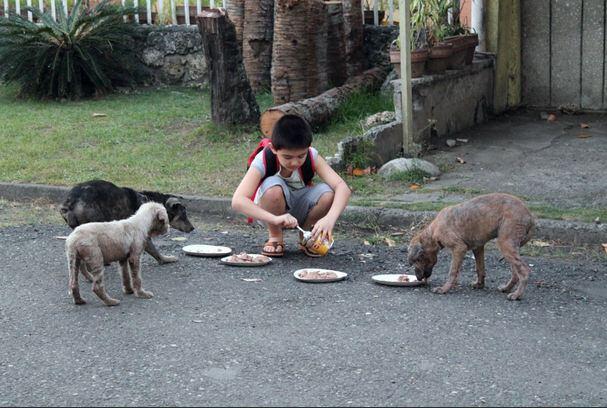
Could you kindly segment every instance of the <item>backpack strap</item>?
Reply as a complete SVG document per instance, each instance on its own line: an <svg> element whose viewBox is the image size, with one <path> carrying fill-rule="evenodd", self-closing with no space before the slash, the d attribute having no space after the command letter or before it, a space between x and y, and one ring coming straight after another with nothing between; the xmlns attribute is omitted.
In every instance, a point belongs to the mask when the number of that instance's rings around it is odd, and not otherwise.
<svg viewBox="0 0 607 408"><path fill-rule="evenodd" d="M304 163L299 169L301 178L305 185L309 186L312 185L312 180L315 174L315 166L314 159L312 155L312 150L310 147L308 154Z"/></svg>

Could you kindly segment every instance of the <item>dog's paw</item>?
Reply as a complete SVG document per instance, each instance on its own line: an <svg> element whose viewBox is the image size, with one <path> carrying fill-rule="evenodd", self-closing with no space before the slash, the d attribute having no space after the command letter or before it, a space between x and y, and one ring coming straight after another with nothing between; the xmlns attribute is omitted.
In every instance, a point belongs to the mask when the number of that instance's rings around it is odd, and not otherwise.
<svg viewBox="0 0 607 408"><path fill-rule="evenodd" d="M481 283L477 282L473 282L471 285L472 288L477 289L483 289L485 286L484 282Z"/></svg>
<svg viewBox="0 0 607 408"><path fill-rule="evenodd" d="M74 303L77 305L82 305L86 304L86 301L82 298L76 298L78 299L74 299Z"/></svg>
<svg viewBox="0 0 607 408"><path fill-rule="evenodd" d="M451 288L440 287L439 287L432 289L433 294L434 293L441 294L446 294L449 290Z"/></svg>
<svg viewBox="0 0 607 408"><path fill-rule="evenodd" d="M511 287L506 284L502 285L499 285L498 288L499 291L505 293L509 293L511 291L512 287Z"/></svg>
<svg viewBox="0 0 607 408"><path fill-rule="evenodd" d="M139 298L145 299L149 299L153 297L153 292L147 291L142 289L142 290L135 292L135 296Z"/></svg>
<svg viewBox="0 0 607 408"><path fill-rule="evenodd" d="M513 300L521 300L522 296L521 294L516 294L518 293L514 292L507 295L507 299L512 301Z"/></svg>
<svg viewBox="0 0 607 408"><path fill-rule="evenodd" d="M120 300L111 298L108 298L104 303L108 306L115 306L120 304Z"/></svg>
<svg viewBox="0 0 607 408"><path fill-rule="evenodd" d="M172 263L177 262L178 258L174 256L162 256L159 262L159 264L161 264Z"/></svg>
<svg viewBox="0 0 607 408"><path fill-rule="evenodd" d="M129 294L133 294L134 292L132 288L123 287L123 293L129 295Z"/></svg>

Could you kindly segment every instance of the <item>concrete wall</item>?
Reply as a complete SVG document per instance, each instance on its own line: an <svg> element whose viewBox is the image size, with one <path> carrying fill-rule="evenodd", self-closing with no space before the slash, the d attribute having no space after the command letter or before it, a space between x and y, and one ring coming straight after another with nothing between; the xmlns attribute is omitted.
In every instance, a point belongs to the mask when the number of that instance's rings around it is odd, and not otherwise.
<svg viewBox="0 0 607 408"><path fill-rule="evenodd" d="M149 68L151 75L146 85L177 85L197 87L203 87L208 85L207 65L202 50L201 38L197 26L175 26L151 27L141 26L145 34L145 40L138 44L138 52L143 63Z"/></svg>
<svg viewBox="0 0 607 408"><path fill-rule="evenodd" d="M417 152L425 150L431 143L432 139L441 138L486 121L493 110L494 68L494 57L490 54L477 54L472 65L460 70L451 70L441 75L429 75L412 80L414 142ZM373 160L375 166L380 166L390 160L402 156L402 140L400 79L391 81L393 90L396 121L385 125L374 127L360 137L350 137L339 143L337 155L328 159L332 166L338 168L347 165L348 155L357 151L362 142L370 142L376 147L369 153L368 143L364 143L366 155Z"/></svg>
<svg viewBox="0 0 607 408"><path fill-rule="evenodd" d="M523 103L530 106L547 107L556 107L563 106L588 110L607 110L607 84L605 80L607 71L605 44L606 23L606 5L604 1L564 0L521 0L522 28L522 93Z"/></svg>

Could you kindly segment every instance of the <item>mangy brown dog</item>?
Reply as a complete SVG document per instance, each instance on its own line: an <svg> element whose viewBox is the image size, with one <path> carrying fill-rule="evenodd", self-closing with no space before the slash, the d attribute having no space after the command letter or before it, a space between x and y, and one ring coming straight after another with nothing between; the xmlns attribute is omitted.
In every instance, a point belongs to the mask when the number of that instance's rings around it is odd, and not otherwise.
<svg viewBox="0 0 607 408"><path fill-rule="evenodd" d="M467 251L472 249L476 263L477 280L472 286L476 288L483 288L485 279L484 246L490 239L497 238L497 246L503 256L511 264L512 276L508 283L497 288L503 292L508 293L508 300L520 300L527 285L530 268L520 257L519 248L529 241L534 230L535 222L531 213L521 200L508 194L494 193L481 196L441 210L432 222L411 239L408 250L408 260L410 265L414 265L417 279L421 280L431 276L432 270L437 261L437 254L443 248L450 249L452 256L448 280L442 287L432 289L436 293L446 293L457 283L460 267ZM518 283L514 293L509 293L513 288Z"/></svg>

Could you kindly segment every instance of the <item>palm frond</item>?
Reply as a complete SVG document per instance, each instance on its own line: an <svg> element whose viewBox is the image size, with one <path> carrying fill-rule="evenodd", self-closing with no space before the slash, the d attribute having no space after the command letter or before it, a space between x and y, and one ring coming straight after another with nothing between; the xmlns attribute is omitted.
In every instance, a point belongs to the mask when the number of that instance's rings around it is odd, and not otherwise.
<svg viewBox="0 0 607 408"><path fill-rule="evenodd" d="M42 98L74 98L111 92L115 86L134 83L141 64L133 50L133 41L140 35L134 23L126 21L124 17L140 12L140 8L118 5L105 0L90 8L84 6L81 0L76 0L69 13L62 5L58 10L56 22L49 11L43 12L31 6L25 9L32 13L34 22L14 13L10 13L8 17L0 17L0 80L19 84L22 93Z"/></svg>

